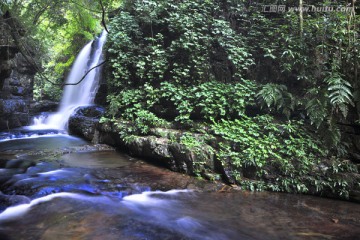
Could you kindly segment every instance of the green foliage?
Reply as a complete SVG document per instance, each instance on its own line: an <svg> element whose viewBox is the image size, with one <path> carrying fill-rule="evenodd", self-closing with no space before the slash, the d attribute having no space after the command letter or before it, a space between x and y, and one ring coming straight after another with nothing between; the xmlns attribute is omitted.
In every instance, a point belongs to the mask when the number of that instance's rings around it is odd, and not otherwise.
<svg viewBox="0 0 360 240"><path fill-rule="evenodd" d="M194 87L178 87L175 85L167 82L161 83L160 96L166 100L171 102L176 108L178 110L179 114L175 120L180 121L190 120L191 115L195 115L195 118L200 119L210 120L214 118L225 118L238 117L244 114L246 104L251 104L253 97L252 90L256 87L249 81L243 82L245 83L228 84L216 82L208 82L200 84Z"/></svg>
<svg viewBox="0 0 360 240"><path fill-rule="evenodd" d="M238 34L234 31L229 24L229 22L222 19L216 19L213 24L213 28L212 31L213 35L217 37L217 43L226 51L229 60L233 63L237 70L235 76L242 78L244 74L249 67L254 64L254 62L251 55L246 47L246 44L242 36Z"/></svg>
<svg viewBox="0 0 360 240"><path fill-rule="evenodd" d="M232 151L237 153L231 156L234 158L231 162L237 166L252 166L262 168L265 164L270 163L277 165L283 174L288 174L293 170L289 164L291 159L299 161L300 166L306 168L309 161L314 161L315 156L323 156L324 152L314 138L301 131L301 127L294 122L289 122L286 124L275 124L272 117L264 115L253 118L244 117L233 121L222 120L221 122L214 122L212 127L215 133L226 140L235 143L226 146L222 149L222 153Z"/></svg>
<svg viewBox="0 0 360 240"><path fill-rule="evenodd" d="M287 91L287 87L285 85L281 85L270 83L264 85L257 95L256 95L258 100L259 100L261 105L265 106L265 103L268 108L274 107L277 111L282 110L283 113L289 118L292 111L294 110L295 104L292 94Z"/></svg>
<svg viewBox="0 0 360 240"><path fill-rule="evenodd" d="M333 159L324 170L324 176L319 176L315 172L314 167L325 163L321 161L326 155L327 151L315 137L308 134L301 123L292 121L285 123L274 123L274 119L268 115L264 115L253 118L244 117L233 121L222 120L218 122L214 122L211 127L215 135L220 136L223 140L219 145L219 150L216 155L225 168L228 163L235 169L231 174L238 184L246 189L254 191L268 190L277 191L305 193L311 188L316 187L316 192L320 193L325 188L332 191L337 195L346 198L348 194L349 187L347 182L335 174L342 172L357 172L356 166L347 161L342 161L338 159ZM244 177L250 166L256 169L254 179L254 181ZM276 178L267 174L276 172ZM318 180L314 180L317 176Z"/></svg>
<svg viewBox="0 0 360 240"><path fill-rule="evenodd" d="M232 85L218 82L208 82L202 83L194 87L188 87L167 82L162 82L158 89L146 84L141 88L124 90L116 94L108 95L109 104L108 113L113 117L121 117L125 119L132 120L136 119L137 113L140 109L145 109L148 111L152 111L155 105L163 106L164 111L166 111L166 105L170 106L169 111L176 110L176 115L171 119L183 123L190 123L194 120L203 120L210 121L211 119L232 118L242 116L245 112L245 106L251 104L254 97L252 93L255 85L249 81L233 84Z"/></svg>
<svg viewBox="0 0 360 240"><path fill-rule="evenodd" d="M201 149L204 143L203 141L199 141L199 139L196 139L193 134L187 133L186 133L182 135L179 140L180 143L186 146L190 149L197 151L197 150Z"/></svg>
<svg viewBox="0 0 360 240"><path fill-rule="evenodd" d="M123 91L118 95L109 95L110 103L108 113L115 123L116 121L116 117L121 117L123 120L132 122L133 127L128 129L130 130L125 133L130 134L147 134L151 127L157 126L161 126L166 124L165 120L158 117L153 113L148 110L153 104L150 99L156 94L154 92L152 96L146 94L151 92L151 86L150 88L140 89L132 89Z"/></svg>
<svg viewBox="0 0 360 240"><path fill-rule="evenodd" d="M347 81L343 79L341 75L337 72L335 72L335 73L328 76L325 80L328 85L329 97L330 102L334 109L339 109L344 117L346 118L346 117L348 113L348 106L354 106L353 100L352 99L353 95L351 91L351 84Z"/></svg>
<svg viewBox="0 0 360 240"><path fill-rule="evenodd" d="M329 148L336 149L340 141L346 141L344 136L338 131L338 127L328 123L330 122L353 121L353 116L347 114L358 106L357 90L359 86L357 82L358 63L357 50L360 42L356 32L356 25L359 21L354 12L333 12L303 13L304 21L303 33L300 35L298 12L286 12L280 18L267 15L263 16L253 13L250 7L250 11L246 13L246 18L251 22L259 23L251 26L248 41L255 42L255 37L263 40L253 45L251 54L255 57L256 66L249 68L256 73L255 77L257 81L264 83L263 88L257 94L259 101L273 113L282 113L288 116L304 111L310 121L318 130L320 135L326 130L327 137L337 141L325 141L331 144ZM248 27L245 22L236 21L241 32L241 27ZM281 107L282 103L286 98L291 100L285 101L286 110ZM319 5L330 3L323 1Z"/></svg>
<svg viewBox="0 0 360 240"><path fill-rule="evenodd" d="M317 129L324 123L324 121L328 114L327 109L328 111L328 103L326 95L325 95L319 87L315 87L313 88L308 90L304 103L306 112L310 119L311 123L315 125Z"/></svg>
<svg viewBox="0 0 360 240"><path fill-rule="evenodd" d="M349 109L354 106L355 101L352 87L357 86L353 81L355 68L352 51L360 43L353 37L354 31L352 25L356 18L347 18L345 13L310 14L304 13L304 32L302 36L299 35L298 13L288 12L277 19L260 12L256 6L246 4L240 1L229 1L224 5L217 1L183 1L176 3L161 1L130 1L125 3L120 13L111 20L112 32L109 37L109 56L112 62L114 78L110 85L114 92L124 87L138 87L148 83L157 88L164 82L174 84L179 90L188 86L196 86L202 82L228 82L251 78L264 83L256 95L261 105L270 109L273 114L280 112L289 118L295 111L305 111L310 120L318 129L332 118L347 117ZM180 113L178 120L188 121L199 106L194 106L185 89L183 95L171 98ZM205 118L224 116L224 109L220 109L220 114L212 112L215 107L211 107ZM211 103L204 101L201 105L211 106ZM324 80L328 87L324 87ZM249 74L249 70L255 73Z"/></svg>
<svg viewBox="0 0 360 240"><path fill-rule="evenodd" d="M145 110L140 110L136 112L133 121L140 134L147 134L149 131L151 127L164 125L165 123L166 122L162 119L157 117L157 116L150 112Z"/></svg>
<svg viewBox="0 0 360 240"><path fill-rule="evenodd" d="M327 155L345 156L350 145L346 142L338 123L342 121L355 121L351 110L359 109L360 95L357 71L359 41L355 27L359 20L345 13L303 13L304 23L300 30L298 12L286 12L282 14L270 14L259 11L259 6L245 1L154 1L126 0L119 12L110 21L110 32L107 45L111 75L109 79L108 118L115 122L121 119L130 122L126 130L124 126L121 131L129 134L146 134L152 126L161 126L165 121L174 121L177 128L194 128L199 123L212 124L210 132L205 128L196 131L214 134L222 140L216 148L218 158L224 166L229 166L231 177L246 189L297 192L307 192L314 188L318 191L333 190L335 194L347 197L349 184L337 174L348 171L353 168L339 167L342 160L326 161ZM185 135L178 141L195 151L199 150L202 142L190 135ZM245 177L251 169L255 169L255 177ZM322 175L315 168L325 164ZM288 122L282 122L282 115L287 116ZM342 169L337 172L331 169Z"/></svg>
<svg viewBox="0 0 360 240"><path fill-rule="evenodd" d="M133 1L132 5L125 4L121 12L111 20L111 30L108 42L108 52L112 63L114 80L112 84L114 88L121 86L140 86L146 83L156 86L165 81L180 83L188 85L211 80L228 81L244 78L245 71L253 62L246 45L241 36L233 30L228 22L212 14L212 8L220 4L216 2L200 1L190 1L186 0L178 3L173 3L165 1ZM223 54L224 65L234 68L226 78L220 78L219 72L213 71L214 55Z"/></svg>

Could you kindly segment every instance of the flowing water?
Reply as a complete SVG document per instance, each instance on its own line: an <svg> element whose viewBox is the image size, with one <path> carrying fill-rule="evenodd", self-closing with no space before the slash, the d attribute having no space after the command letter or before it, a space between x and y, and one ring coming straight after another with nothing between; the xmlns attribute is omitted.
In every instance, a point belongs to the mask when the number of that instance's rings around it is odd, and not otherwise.
<svg viewBox="0 0 360 240"><path fill-rule="evenodd" d="M352 239L360 239L360 208L358 204L309 196L269 193L253 193L233 190L220 184L206 182L150 165L142 161L117 152L108 146L91 144L81 139L62 134L29 131L20 129L14 132L0 134L0 178L0 239L32 239L122 239L126 240L145 239L161 240L166 239L215 239ZM17 137L9 138L9 134Z"/></svg>
<svg viewBox="0 0 360 240"><path fill-rule="evenodd" d="M69 118L75 109L81 106L93 104L97 89L100 76L100 67L92 69L97 66L103 61L102 56L102 49L106 39L106 33L104 30L100 37L97 39L88 43L80 52L77 57L67 78L66 83L69 84L77 84L75 85L66 85L64 89L62 99L58 111L48 116L41 116L34 119L34 125L29 128L31 129L66 129L67 123ZM81 80L84 76L86 77L82 80Z"/></svg>

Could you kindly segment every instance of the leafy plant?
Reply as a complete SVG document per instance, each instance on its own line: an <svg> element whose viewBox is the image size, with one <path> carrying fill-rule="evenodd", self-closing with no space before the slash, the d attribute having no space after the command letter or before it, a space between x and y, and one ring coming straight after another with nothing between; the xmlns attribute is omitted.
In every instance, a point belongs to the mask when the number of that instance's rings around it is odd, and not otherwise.
<svg viewBox="0 0 360 240"><path fill-rule="evenodd" d="M263 85L262 89L256 95L258 100L263 106L265 103L268 108L274 107L275 109L279 111L280 110L289 118L292 111L294 110L295 104L294 98L291 93L289 93L287 88L285 85L281 85L270 83L266 83L268 84Z"/></svg>
<svg viewBox="0 0 360 240"><path fill-rule="evenodd" d="M351 84L347 81L343 79L340 73L336 72L328 76L325 80L328 85L329 97L330 102L334 109L339 109L345 119L348 113L348 106L354 106L353 97L351 90Z"/></svg>

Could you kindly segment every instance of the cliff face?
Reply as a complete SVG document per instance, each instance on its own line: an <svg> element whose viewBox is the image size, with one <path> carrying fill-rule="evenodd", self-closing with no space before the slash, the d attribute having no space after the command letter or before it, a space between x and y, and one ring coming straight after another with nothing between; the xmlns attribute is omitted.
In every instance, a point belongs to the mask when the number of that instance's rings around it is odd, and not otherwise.
<svg viewBox="0 0 360 240"><path fill-rule="evenodd" d="M0 130L18 127L28 124L29 120L29 108L33 95L33 88L34 76L36 72L35 68L28 61L21 52L19 44L19 39L14 39L15 36L21 37L21 31L23 30L14 29L14 26L18 25L15 19L5 15L0 18L0 32L2 33L0 36ZM17 35L14 34L15 30Z"/></svg>

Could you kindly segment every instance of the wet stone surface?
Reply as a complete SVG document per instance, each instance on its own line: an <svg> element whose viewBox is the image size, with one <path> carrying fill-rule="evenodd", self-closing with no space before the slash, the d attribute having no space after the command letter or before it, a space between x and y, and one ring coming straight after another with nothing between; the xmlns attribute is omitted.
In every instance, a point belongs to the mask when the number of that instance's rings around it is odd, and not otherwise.
<svg viewBox="0 0 360 240"><path fill-rule="evenodd" d="M0 239L162 239L324 239L356 239L360 234L360 208L358 204L307 196L269 193L254 193L238 191L222 184L204 181L158 167L120 153L105 145L95 145L74 137L64 135L52 136L38 136L9 140L0 142Z"/></svg>

